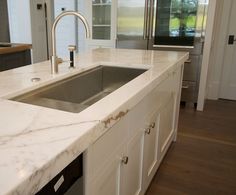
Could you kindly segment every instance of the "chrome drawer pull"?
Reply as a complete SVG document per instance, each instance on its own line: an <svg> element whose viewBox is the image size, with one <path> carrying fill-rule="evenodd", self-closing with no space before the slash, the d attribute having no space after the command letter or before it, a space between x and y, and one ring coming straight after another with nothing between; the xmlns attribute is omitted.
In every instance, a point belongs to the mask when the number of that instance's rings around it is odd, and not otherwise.
<svg viewBox="0 0 236 195"><path fill-rule="evenodd" d="M149 127L145 129L145 134L149 135L151 132L151 128Z"/></svg>
<svg viewBox="0 0 236 195"><path fill-rule="evenodd" d="M128 164L129 159L128 156L124 156L122 159L122 163L124 164Z"/></svg>
<svg viewBox="0 0 236 195"><path fill-rule="evenodd" d="M182 89L188 89L189 87L189 85L184 85L183 84Z"/></svg>
<svg viewBox="0 0 236 195"><path fill-rule="evenodd" d="M155 127L155 122L151 123L150 127L153 128Z"/></svg>

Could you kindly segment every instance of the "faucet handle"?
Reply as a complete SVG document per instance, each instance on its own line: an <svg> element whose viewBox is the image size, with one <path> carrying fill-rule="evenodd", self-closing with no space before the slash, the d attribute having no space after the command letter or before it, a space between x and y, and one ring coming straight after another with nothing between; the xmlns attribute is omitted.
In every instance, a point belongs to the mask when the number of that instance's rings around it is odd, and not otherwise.
<svg viewBox="0 0 236 195"><path fill-rule="evenodd" d="M74 51L76 50L76 46L74 45L70 45L69 44L68 49L70 53L70 67L68 68L74 68Z"/></svg>
<svg viewBox="0 0 236 195"><path fill-rule="evenodd" d="M68 45L68 49L71 53L72 52L76 50L76 46L74 45Z"/></svg>
<svg viewBox="0 0 236 195"><path fill-rule="evenodd" d="M56 57L58 58L56 58L57 64L63 63L65 61L61 58Z"/></svg>

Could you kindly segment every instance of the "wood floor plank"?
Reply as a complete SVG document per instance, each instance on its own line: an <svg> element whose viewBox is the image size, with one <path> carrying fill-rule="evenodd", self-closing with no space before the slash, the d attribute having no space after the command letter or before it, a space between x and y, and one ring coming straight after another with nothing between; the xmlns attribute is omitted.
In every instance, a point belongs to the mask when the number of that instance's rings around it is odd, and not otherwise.
<svg viewBox="0 0 236 195"><path fill-rule="evenodd" d="M206 137L194 135L186 133L180 133L179 131L178 135L181 136L183 136L191 138L199 139L200 140L204 140L209 142L213 142L226 145L235 146L236 146L236 143L234 143L230 142L217 139Z"/></svg>
<svg viewBox="0 0 236 195"><path fill-rule="evenodd" d="M191 108L189 109L180 109L179 128L179 132L202 136L229 142L236 143L236 102L232 101L226 101L221 100L217 101L207 101L206 106L204 112L198 112Z"/></svg>

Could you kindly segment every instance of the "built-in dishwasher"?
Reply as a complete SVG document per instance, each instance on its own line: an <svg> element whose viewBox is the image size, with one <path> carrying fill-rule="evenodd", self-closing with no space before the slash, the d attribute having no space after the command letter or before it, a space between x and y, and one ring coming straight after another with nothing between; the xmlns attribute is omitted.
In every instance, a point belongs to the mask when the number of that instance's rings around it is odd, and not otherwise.
<svg viewBox="0 0 236 195"><path fill-rule="evenodd" d="M36 195L83 195L83 155L81 154L66 167L58 174L48 183L38 192L37 191Z"/></svg>

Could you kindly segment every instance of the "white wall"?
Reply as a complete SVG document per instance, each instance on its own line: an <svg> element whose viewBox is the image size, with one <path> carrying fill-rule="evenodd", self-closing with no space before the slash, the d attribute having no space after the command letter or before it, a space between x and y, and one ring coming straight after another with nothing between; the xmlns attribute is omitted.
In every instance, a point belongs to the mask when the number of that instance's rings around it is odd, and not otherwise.
<svg viewBox="0 0 236 195"><path fill-rule="evenodd" d="M46 28L45 13L44 6L45 0L32 0L34 1L30 1L31 22L32 38L32 42L33 48L32 46L33 59L33 63L35 63L45 61L48 59L47 42L47 33ZM37 5L39 4L43 6L41 9L37 9Z"/></svg>
<svg viewBox="0 0 236 195"><path fill-rule="evenodd" d="M51 41L52 43L51 35L51 31L55 16L54 18L54 0L45 0L45 1L47 4L48 9L47 10L47 17L48 21L47 19L48 25L48 36L49 46L48 44L49 48L49 56L52 56L52 46Z"/></svg>
<svg viewBox="0 0 236 195"><path fill-rule="evenodd" d="M78 52L82 52L86 51L86 43L85 34L85 30L84 26L80 20L78 23L78 44L77 42L78 48ZM85 1L77 0L78 4L77 11L78 9L78 12L85 16L86 16L86 6Z"/></svg>
<svg viewBox="0 0 236 195"><path fill-rule="evenodd" d="M27 43L32 44L31 28L30 9L29 0L8 0L8 5L9 21L10 37L10 41L13 43Z"/></svg>
<svg viewBox="0 0 236 195"><path fill-rule="evenodd" d="M57 55L58 57L67 58L68 60L69 56L68 45L77 45L76 40L76 24L75 22L76 20L74 16L64 16L66 17L62 18L60 22L58 23L56 31L56 43ZM54 9L55 17L59 15L62 11L63 10L60 9L65 8L65 11L73 10L77 10L75 0L55 0L54 3Z"/></svg>
<svg viewBox="0 0 236 195"><path fill-rule="evenodd" d="M47 60L50 58L51 54L51 29L54 18L53 0L31 0L30 2L31 18L32 35L33 53L33 62L35 63ZM42 10L38 10L37 8L37 4L42 4L43 6ZM47 8L47 19L46 21L46 16L44 4L46 4Z"/></svg>
<svg viewBox="0 0 236 195"><path fill-rule="evenodd" d="M214 30L215 34L215 38L213 47L212 48L213 55L211 56L210 63L209 75L208 86L208 91L207 98L215 100L219 98L220 85L221 81L221 77L223 65L224 56L224 52L227 41L228 20L230 14L231 2L230 0L218 0L219 7L218 8L216 17L217 23L217 24Z"/></svg>
<svg viewBox="0 0 236 195"><path fill-rule="evenodd" d="M53 12L51 7L53 6L53 0L8 0L9 19L10 37L10 41L13 43L27 43L32 44L32 62L34 63L47 60L47 52L46 27L44 9L40 10L36 9L37 4L42 4L43 6L46 1L48 8L48 30L51 31L51 25L53 17ZM48 36L49 44L52 37ZM49 52L50 50L50 44L49 46Z"/></svg>

